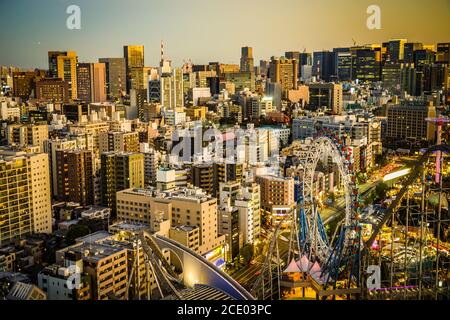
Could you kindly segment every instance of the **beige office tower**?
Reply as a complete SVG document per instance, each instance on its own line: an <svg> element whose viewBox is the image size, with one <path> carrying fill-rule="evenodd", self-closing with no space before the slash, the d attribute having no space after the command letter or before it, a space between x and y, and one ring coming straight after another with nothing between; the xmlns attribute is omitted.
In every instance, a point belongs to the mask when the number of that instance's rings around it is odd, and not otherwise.
<svg viewBox="0 0 450 320"><path fill-rule="evenodd" d="M48 52L49 64L49 72L51 77L56 78L60 78L68 83L69 92L69 96L72 100L76 100L78 95L77 92L77 63L78 58L76 52L71 51L65 52L58 52L52 51Z"/></svg>
<svg viewBox="0 0 450 320"><path fill-rule="evenodd" d="M298 86L298 67L297 60L293 59L287 59L283 57L279 58L272 58L270 64L269 77L272 83L279 83L285 96L289 90L297 90Z"/></svg>
<svg viewBox="0 0 450 320"><path fill-rule="evenodd" d="M182 68L175 68L172 73L168 74L163 74L160 79L161 83L161 105L166 108L171 110L180 109L184 107L183 79Z"/></svg>
<svg viewBox="0 0 450 320"><path fill-rule="evenodd" d="M33 233L52 233L52 226L48 155L43 153L29 153L4 150L0 152L0 246L26 236Z"/></svg>
<svg viewBox="0 0 450 320"><path fill-rule="evenodd" d="M9 145L26 146L39 146L41 153L44 149L44 143L48 138L48 124L27 124L23 125L19 124L13 124L8 126L7 131L7 140Z"/></svg>

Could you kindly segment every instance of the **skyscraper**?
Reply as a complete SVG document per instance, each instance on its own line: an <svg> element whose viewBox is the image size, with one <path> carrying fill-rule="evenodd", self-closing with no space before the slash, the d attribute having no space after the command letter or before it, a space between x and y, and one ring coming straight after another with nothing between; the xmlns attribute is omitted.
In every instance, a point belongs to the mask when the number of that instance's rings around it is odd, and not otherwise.
<svg viewBox="0 0 450 320"><path fill-rule="evenodd" d="M423 48L423 44L421 43L411 43L407 42L409 43L405 43L404 48L404 57L403 62L408 64L413 63L414 63L414 55L415 51L424 49Z"/></svg>
<svg viewBox="0 0 450 320"><path fill-rule="evenodd" d="M116 192L131 188L144 188L144 155L139 153L134 153L110 152L101 154L101 172L103 205L112 209L114 215L116 212Z"/></svg>
<svg viewBox="0 0 450 320"><path fill-rule="evenodd" d="M129 93L132 87L133 73L135 73L136 69L140 69L144 68L144 46L140 45L133 45L131 46L124 46L124 55L126 67L127 83L127 93Z"/></svg>
<svg viewBox="0 0 450 320"><path fill-rule="evenodd" d="M388 42L387 53L387 60L393 63L403 62L404 58L404 53L405 45L408 41L405 39L393 39L395 40L391 40Z"/></svg>
<svg viewBox="0 0 450 320"><path fill-rule="evenodd" d="M160 81L160 97L161 105L166 108L171 110L175 110L177 108L183 108L184 106L183 78L182 68L175 68L172 73L166 73L161 76Z"/></svg>
<svg viewBox="0 0 450 320"><path fill-rule="evenodd" d="M72 100L76 100L78 95L77 92L77 66L78 58L76 52L70 51L65 52L53 51L48 52L49 64L49 75L54 78L60 78L68 83L69 96Z"/></svg>
<svg viewBox="0 0 450 320"><path fill-rule="evenodd" d="M359 47L357 48L352 48L352 80L358 80L364 82L376 82L381 80L381 48L369 48Z"/></svg>
<svg viewBox="0 0 450 320"><path fill-rule="evenodd" d="M241 50L241 57L240 70L243 72L254 72L254 67L253 48L251 47L243 47Z"/></svg>
<svg viewBox="0 0 450 320"><path fill-rule="evenodd" d="M107 94L109 99L116 98L121 98L122 93L126 91L126 64L124 58L100 58L99 62L105 64L106 74L106 88Z"/></svg>
<svg viewBox="0 0 450 320"><path fill-rule="evenodd" d="M336 52L324 51L319 52L314 52L313 57L313 75L317 76L321 80L327 81L331 81L332 77L336 76Z"/></svg>
<svg viewBox="0 0 450 320"><path fill-rule="evenodd" d="M93 168L93 164L92 151L84 150L58 150L56 154L57 180L58 199L68 202L74 202L80 204L81 206L85 206L94 204L94 191Z"/></svg>
<svg viewBox="0 0 450 320"><path fill-rule="evenodd" d="M297 61L292 59L288 59L284 57L278 58L272 57L270 64L269 77L271 82L280 84L284 96L286 97L289 90L296 90L298 87L298 68Z"/></svg>
<svg viewBox="0 0 450 320"><path fill-rule="evenodd" d="M77 77L78 99L86 103L97 102L102 102L106 101L106 72L104 63L78 63L77 66Z"/></svg>
<svg viewBox="0 0 450 320"><path fill-rule="evenodd" d="M0 246L22 238L33 233L52 233L52 224L50 194L50 185L48 155L43 153L29 153L6 150L0 151L0 215L1 219L0 228Z"/></svg>
<svg viewBox="0 0 450 320"><path fill-rule="evenodd" d="M450 62L450 43L438 43L437 48L436 58L436 62L441 63L445 63L449 64Z"/></svg>

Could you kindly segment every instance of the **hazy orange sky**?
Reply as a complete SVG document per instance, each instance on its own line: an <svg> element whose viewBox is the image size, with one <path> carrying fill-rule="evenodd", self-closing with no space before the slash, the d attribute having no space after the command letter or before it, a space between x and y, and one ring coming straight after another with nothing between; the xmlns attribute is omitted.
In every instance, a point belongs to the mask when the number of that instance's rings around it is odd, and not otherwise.
<svg viewBox="0 0 450 320"><path fill-rule="evenodd" d="M178 66L187 58L198 64L219 61L226 63L239 63L240 46L253 46L256 61L269 58L273 55L281 55L288 50L312 51L352 45L354 39L358 44L379 43L394 38L406 38L411 41L420 41L430 45L439 42L450 42L450 0L277 0L62 0L0 0L0 65L15 65L25 67L47 67L47 50L73 50L78 52L81 61L96 61L98 57L118 57L123 55L122 46L126 44L145 44L146 65L156 65L159 60L159 44L161 39L165 40L166 54ZM382 29L371 31L366 28L367 7L373 4L380 5L382 14ZM81 7L81 30L67 30L66 25L66 7L75 3Z"/></svg>

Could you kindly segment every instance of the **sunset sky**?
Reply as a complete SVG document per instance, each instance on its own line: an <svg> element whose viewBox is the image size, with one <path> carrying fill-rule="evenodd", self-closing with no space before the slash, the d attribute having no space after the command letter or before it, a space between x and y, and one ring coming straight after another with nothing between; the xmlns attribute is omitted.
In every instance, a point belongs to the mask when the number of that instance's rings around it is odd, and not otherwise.
<svg viewBox="0 0 450 320"><path fill-rule="evenodd" d="M225 63L239 63L240 46L253 46L256 61L280 55L289 50L312 51L352 45L354 39L358 44L379 43L394 38L405 38L411 41L420 41L426 44L450 41L450 0L276 0L120 0L0 0L0 65L47 68L47 50L76 50L80 61L93 62L99 57L119 57L123 55L123 44L145 44L145 59L148 66L156 65L159 60L159 45L161 40L165 41L166 55L177 65L181 65L184 59L189 59L198 64L219 61ZM382 29L373 31L366 28L367 7L373 4L380 5L382 12ZM72 4L81 6L81 30L67 30L66 25L66 7Z"/></svg>

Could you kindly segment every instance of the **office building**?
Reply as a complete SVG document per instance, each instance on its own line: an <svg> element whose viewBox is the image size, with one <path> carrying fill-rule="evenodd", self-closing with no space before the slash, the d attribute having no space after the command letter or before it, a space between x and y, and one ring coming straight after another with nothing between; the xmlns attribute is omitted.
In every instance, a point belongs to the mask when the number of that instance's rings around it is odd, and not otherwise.
<svg viewBox="0 0 450 320"><path fill-rule="evenodd" d="M106 91L106 71L104 63L78 63L77 66L77 81L78 99L85 103L90 103L105 102L107 98Z"/></svg>
<svg viewBox="0 0 450 320"><path fill-rule="evenodd" d="M256 181L260 187L262 214L266 215L272 225L280 221L287 215L291 213L295 206L294 193L294 178L285 178L273 176L257 176Z"/></svg>
<svg viewBox="0 0 450 320"><path fill-rule="evenodd" d="M69 100L69 92L67 83L61 79L57 78L44 78L36 82L36 99L45 101L54 102L67 103Z"/></svg>
<svg viewBox="0 0 450 320"><path fill-rule="evenodd" d="M112 100L121 98L126 91L126 66L124 58L100 58L99 62L105 64L106 82L106 90L108 99Z"/></svg>
<svg viewBox="0 0 450 320"><path fill-rule="evenodd" d="M70 99L75 100L78 98L77 85L77 68L78 58L76 52L71 51L63 52L53 51L48 52L49 64L49 76L55 78L59 78L65 81L68 85L69 95Z"/></svg>
<svg viewBox="0 0 450 320"><path fill-rule="evenodd" d="M144 188L144 155L139 153L124 153L110 152L101 154L101 168L103 205L112 209L112 214L116 214L116 192L130 188Z"/></svg>
<svg viewBox="0 0 450 320"><path fill-rule="evenodd" d="M160 97L161 105L166 108L170 110L174 110L179 109L184 107L183 77L182 69L177 68L173 70L173 73L163 74L160 79Z"/></svg>
<svg viewBox="0 0 450 320"><path fill-rule="evenodd" d="M335 114L341 114L343 111L343 88L341 84L329 83L310 83L309 86L309 110L321 110L325 112L329 112Z"/></svg>
<svg viewBox="0 0 450 320"><path fill-rule="evenodd" d="M411 64L414 63L414 59L415 51L422 50L423 48L423 44L421 43L411 43L409 42L404 44L404 54L403 63L407 64Z"/></svg>
<svg viewBox="0 0 450 320"><path fill-rule="evenodd" d="M57 184L57 191L58 199L67 202L72 202L77 203L82 206L94 205L94 176L92 151L84 150L58 150L56 153L56 164L57 174L56 178Z"/></svg>
<svg viewBox="0 0 450 320"><path fill-rule="evenodd" d="M142 70L144 67L144 46L140 45L135 46L136 45L124 46L124 55L126 70L127 82L126 89L128 94L132 88L133 77L133 73L135 69Z"/></svg>
<svg viewBox="0 0 450 320"><path fill-rule="evenodd" d="M296 59L287 59L283 57L280 58L272 57L270 64L269 77L271 82L280 84L284 96L286 96L289 90L296 90L298 87L298 67Z"/></svg>
<svg viewBox="0 0 450 320"><path fill-rule="evenodd" d="M381 48L352 48L352 80L358 80L361 82L376 82L381 80Z"/></svg>
<svg viewBox="0 0 450 320"><path fill-rule="evenodd" d="M435 124L426 122L426 118L436 118L436 109L433 105L417 104L411 104L407 103L400 105L393 105L388 107L387 124L387 137L398 141L404 139L404 140L408 139L421 140L432 142L435 140Z"/></svg>
<svg viewBox="0 0 450 320"><path fill-rule="evenodd" d="M254 70L253 48L249 47L243 47L241 50L241 54L240 71L243 72L253 72Z"/></svg>

